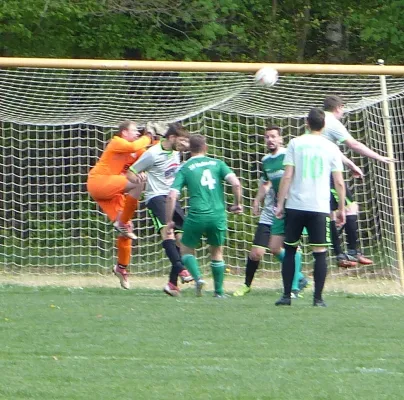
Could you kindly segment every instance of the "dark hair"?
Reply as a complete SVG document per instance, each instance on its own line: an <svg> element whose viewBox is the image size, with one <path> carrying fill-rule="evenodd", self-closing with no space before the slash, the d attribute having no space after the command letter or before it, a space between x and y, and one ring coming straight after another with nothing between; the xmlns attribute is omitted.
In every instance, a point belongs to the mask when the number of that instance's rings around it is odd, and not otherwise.
<svg viewBox="0 0 404 400"><path fill-rule="evenodd" d="M312 108L309 113L307 119L307 123L310 130L315 131L319 131L324 128L325 122L325 113L322 109L318 108Z"/></svg>
<svg viewBox="0 0 404 400"><path fill-rule="evenodd" d="M330 95L324 99L324 104L323 106L325 111L329 111L331 112L335 110L339 107L344 105L344 103L342 99L339 96L335 95Z"/></svg>
<svg viewBox="0 0 404 400"><path fill-rule="evenodd" d="M282 131L281 127L277 126L279 125L271 125L267 127L266 126L265 132L272 130L277 130L279 135L280 137L282 133Z"/></svg>
<svg viewBox="0 0 404 400"><path fill-rule="evenodd" d="M165 138L167 138L174 135L174 136L179 137L189 137L190 135L189 131L185 128L179 123L171 123L168 125L168 129L166 133L165 134Z"/></svg>
<svg viewBox="0 0 404 400"><path fill-rule="evenodd" d="M204 151L205 149L206 144L206 140L204 136L199 134L194 134L190 136L190 149L191 153L200 153Z"/></svg>
<svg viewBox="0 0 404 400"><path fill-rule="evenodd" d="M136 126L136 122L130 120L126 120L122 122L121 122L118 127L118 133L120 134L125 130L129 129L130 125L135 124Z"/></svg>

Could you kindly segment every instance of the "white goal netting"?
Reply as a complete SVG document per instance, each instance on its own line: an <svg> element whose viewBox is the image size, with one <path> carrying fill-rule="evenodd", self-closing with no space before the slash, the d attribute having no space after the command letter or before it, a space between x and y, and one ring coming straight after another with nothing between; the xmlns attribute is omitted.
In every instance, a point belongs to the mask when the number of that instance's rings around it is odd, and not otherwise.
<svg viewBox="0 0 404 400"><path fill-rule="evenodd" d="M353 136L374 150L387 155L382 110L379 76L340 75L283 75L273 88L256 88L252 75L235 73L160 72L15 68L0 69L1 187L0 222L0 270L4 273L65 274L109 274L115 259L114 246L115 234L111 225L86 193L86 176L120 121L128 119L144 122L152 120L167 121L182 121L192 133L199 132L208 136L211 154L223 158L243 180L245 215L229 218L229 239L226 248L226 260L231 274L242 275L257 221L251 211L251 202L256 192L261 158L265 152L262 134L266 125L276 123L284 128L285 143L305 130L304 117L312 106L321 106L327 94L339 94L346 102L347 113L343 121ZM332 261L329 275L398 281L399 276L388 170L387 166L351 153L346 149L345 153L363 169L366 175L363 181L354 180L347 173L346 178L360 206L360 242L364 254L373 259L375 265L345 271L337 268ZM140 242L133 250L131 270L132 274L158 276L166 273L169 266L143 204L134 222ZM396 165L400 213L403 209L404 187L404 143L402 136L404 105L404 78L387 77L387 85L395 156L399 160ZM280 264L268 254L262 264L261 277L279 279ZM306 248L304 270L311 270L311 257ZM198 255L207 262L206 249L202 249Z"/></svg>

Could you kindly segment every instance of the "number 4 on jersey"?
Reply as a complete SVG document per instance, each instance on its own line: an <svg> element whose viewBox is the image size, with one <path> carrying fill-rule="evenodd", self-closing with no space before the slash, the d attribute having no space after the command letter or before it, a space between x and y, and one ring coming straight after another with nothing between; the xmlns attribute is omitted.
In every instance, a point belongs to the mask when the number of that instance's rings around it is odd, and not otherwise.
<svg viewBox="0 0 404 400"><path fill-rule="evenodd" d="M216 184L216 180L214 179L210 170L209 169L205 169L202 174L200 183L201 183L202 186L208 186L209 189L212 190L214 189Z"/></svg>

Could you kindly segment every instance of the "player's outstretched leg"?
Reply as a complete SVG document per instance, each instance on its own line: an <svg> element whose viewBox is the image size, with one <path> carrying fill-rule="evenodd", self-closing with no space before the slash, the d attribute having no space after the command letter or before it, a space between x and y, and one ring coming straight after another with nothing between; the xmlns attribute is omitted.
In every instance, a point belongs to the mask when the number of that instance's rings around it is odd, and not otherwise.
<svg viewBox="0 0 404 400"><path fill-rule="evenodd" d="M253 246L247 259L246 265L245 280L244 284L238 289L233 293L233 296L239 297L250 293L251 289L251 285L254 278L256 272L259 266L260 261L266 250L265 247Z"/></svg>
<svg viewBox="0 0 404 400"><path fill-rule="evenodd" d="M118 236L116 243L118 260L117 265L115 265L113 269L113 273L119 278L120 284L123 289L129 289L130 287L128 276L127 268L130 262L131 252L131 247L132 241L130 238L123 236Z"/></svg>
<svg viewBox="0 0 404 400"><path fill-rule="evenodd" d="M277 306L291 306L291 297L292 285L295 269L295 257L297 249L296 247L285 244L285 254L282 265L282 275L284 290L282 297L274 304Z"/></svg>
<svg viewBox="0 0 404 400"><path fill-rule="evenodd" d="M165 293L170 296L175 297L176 297L180 295L180 289L175 285L170 282L168 282L163 289L164 293Z"/></svg>
<svg viewBox="0 0 404 400"><path fill-rule="evenodd" d="M189 272L195 281L196 294L198 298L199 297L202 296L202 290L205 284L205 282L202 278L200 271L198 262L196 258L193 254L185 254L181 257L182 262Z"/></svg>
<svg viewBox="0 0 404 400"><path fill-rule="evenodd" d="M212 260L211 265L211 269L213 277L214 283L214 294L217 295L216 297L225 295L224 294L224 290L223 286L224 278L225 265L223 261Z"/></svg>
<svg viewBox="0 0 404 400"><path fill-rule="evenodd" d="M342 268L354 268L357 264L356 260L352 257L349 256L342 251L341 244L338 231L335 220L330 220L330 229L331 239L333 250L335 256L337 261L337 265Z"/></svg>
<svg viewBox="0 0 404 400"><path fill-rule="evenodd" d="M323 300L322 295L323 290L325 283L327 272L326 250L319 252L312 252L315 260L313 277L314 275L314 291L313 306L326 307L326 305Z"/></svg>
<svg viewBox="0 0 404 400"><path fill-rule="evenodd" d="M184 268L181 262L181 258L176 246L176 243L174 239L166 239L162 241L162 246L165 250L166 254L170 261L172 266L170 271L169 280L168 284L164 288L165 293L171 296L178 296L180 291L178 287L178 277L180 273Z"/></svg>
<svg viewBox="0 0 404 400"><path fill-rule="evenodd" d="M233 296L239 297L248 294L251 290L251 285L254 278L255 273L258 268L260 261L260 259L257 260L252 258L251 252L247 259L246 266L245 281L243 285L233 293Z"/></svg>
<svg viewBox="0 0 404 400"><path fill-rule="evenodd" d="M122 223L118 218L114 223L113 225L116 231L120 233L122 235L132 240L136 240L139 238L133 232L133 224L131 221L126 224Z"/></svg>
<svg viewBox="0 0 404 400"><path fill-rule="evenodd" d="M299 247L295 255L295 271L293 279L292 286L291 298L297 298L302 297L299 282L305 279L307 283L307 286L308 282L301 272L302 257L302 253Z"/></svg>
<svg viewBox="0 0 404 400"><path fill-rule="evenodd" d="M347 238L348 256L352 258L354 261L358 262L363 265L369 265L374 264L372 260L364 256L358 249L359 248L358 241L358 219L357 214L346 215L346 223L344 228L346 233Z"/></svg>

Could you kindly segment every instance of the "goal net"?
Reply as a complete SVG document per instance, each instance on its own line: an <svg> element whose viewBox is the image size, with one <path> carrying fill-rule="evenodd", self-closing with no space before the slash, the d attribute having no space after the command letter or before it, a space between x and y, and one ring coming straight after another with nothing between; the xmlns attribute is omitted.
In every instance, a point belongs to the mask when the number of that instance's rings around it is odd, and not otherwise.
<svg viewBox="0 0 404 400"><path fill-rule="evenodd" d="M325 95L338 94L346 101L346 114L343 121L353 136L382 155L387 155L386 139L382 103L388 101L394 152L398 160L404 160L404 147L401 130L404 112L404 79L387 76L388 97L382 97L378 75L311 75L283 74L275 86L268 88L255 87L252 74L228 72L198 72L35 68L0 68L0 116L1 136L0 175L2 200L0 204L0 272L5 273L46 274L109 274L115 261L115 234L112 226L86 192L86 177L120 122L126 119L138 121L181 121L193 133L200 132L207 136L211 154L225 160L241 178L244 191L245 213L240 216L229 215L228 240L225 251L229 275L242 275L258 219L252 215L251 203L257 189L261 159L265 152L263 133L266 125L275 124L282 126L285 143L305 130L305 116L310 108L321 105ZM342 270L335 266L335 260L331 259L329 276L398 282L399 277L389 173L388 166L343 150L365 173L364 181L354 179L347 173L345 177L359 204L359 236L362 252L374 261L374 265ZM169 265L143 203L134 220L136 234L142 239L133 248L131 273L136 275L160 276L168 272ZM280 264L267 254L258 273L261 278L280 281ZM403 211L404 185L403 163L399 161L396 166L400 215ZM312 258L308 248L304 245L304 271L311 272ZM199 251L202 264L209 265L206 246Z"/></svg>

